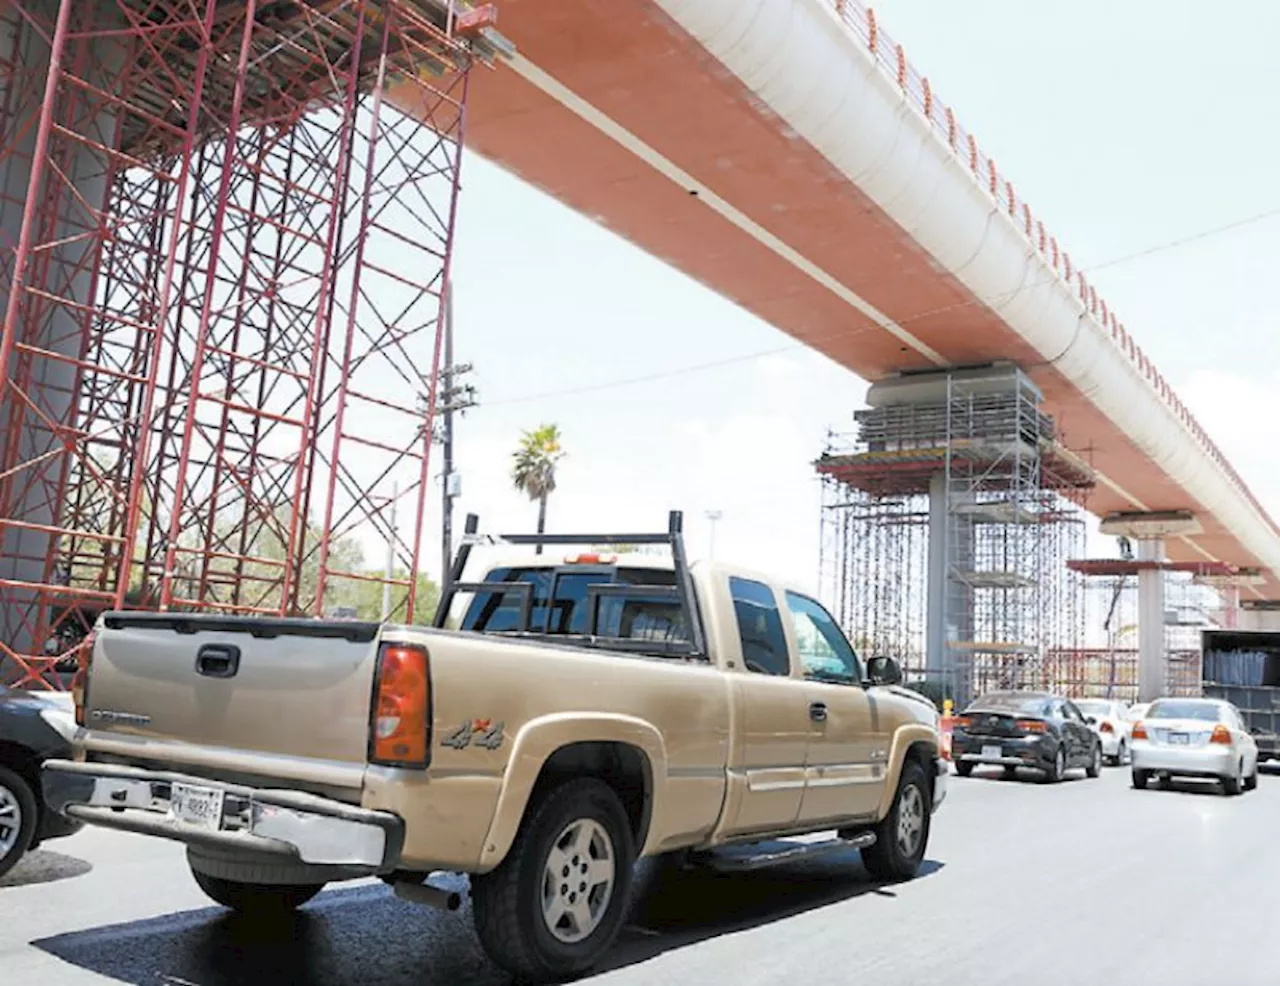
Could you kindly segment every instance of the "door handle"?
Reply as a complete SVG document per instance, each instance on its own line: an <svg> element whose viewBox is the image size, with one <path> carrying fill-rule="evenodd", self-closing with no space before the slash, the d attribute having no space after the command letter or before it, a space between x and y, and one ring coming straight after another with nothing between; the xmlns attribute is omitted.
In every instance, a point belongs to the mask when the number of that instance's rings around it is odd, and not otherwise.
<svg viewBox="0 0 1280 986"><path fill-rule="evenodd" d="M809 713L810 719L816 722L825 722L827 718L827 707L825 703L821 702L812 702L809 707Z"/></svg>
<svg viewBox="0 0 1280 986"><path fill-rule="evenodd" d="M197 675L215 678L231 678L238 672L240 658L240 649L234 645L206 644L199 649L195 664Z"/></svg>

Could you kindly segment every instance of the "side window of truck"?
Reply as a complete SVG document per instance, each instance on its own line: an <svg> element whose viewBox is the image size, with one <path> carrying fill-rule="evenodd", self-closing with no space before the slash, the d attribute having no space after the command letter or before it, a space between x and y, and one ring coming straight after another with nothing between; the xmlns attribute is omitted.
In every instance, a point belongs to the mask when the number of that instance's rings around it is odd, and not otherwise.
<svg viewBox="0 0 1280 986"><path fill-rule="evenodd" d="M739 631L744 663L748 670L762 674L785 676L790 675L790 659L780 614L772 591L763 583L730 576L729 585Z"/></svg>
<svg viewBox="0 0 1280 986"><path fill-rule="evenodd" d="M786 605L792 616L798 653L805 676L817 680L840 683L859 683L862 678L860 663L852 647L829 613L817 601L793 592L786 592L785 597Z"/></svg>

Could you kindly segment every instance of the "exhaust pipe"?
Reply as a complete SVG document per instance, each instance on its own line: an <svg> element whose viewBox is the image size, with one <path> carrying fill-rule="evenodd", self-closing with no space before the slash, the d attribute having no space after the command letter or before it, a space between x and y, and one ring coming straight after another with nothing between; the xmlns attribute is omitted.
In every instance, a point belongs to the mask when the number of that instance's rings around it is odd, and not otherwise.
<svg viewBox="0 0 1280 986"><path fill-rule="evenodd" d="M448 912L458 911L463 901L461 893L436 887L426 883L397 882L392 885L395 895L406 901L431 907Z"/></svg>

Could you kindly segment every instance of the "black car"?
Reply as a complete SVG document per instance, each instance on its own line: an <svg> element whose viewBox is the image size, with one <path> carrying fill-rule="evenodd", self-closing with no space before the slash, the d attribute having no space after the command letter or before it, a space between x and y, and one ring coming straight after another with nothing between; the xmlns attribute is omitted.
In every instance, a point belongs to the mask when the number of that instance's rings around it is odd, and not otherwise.
<svg viewBox="0 0 1280 986"><path fill-rule="evenodd" d="M1007 777L1015 777L1019 767L1033 768L1042 772L1047 782L1056 783L1070 769L1083 767L1090 778L1100 776L1102 764L1102 744L1079 710L1070 700L1045 692L991 692L973 702L954 722L952 737L952 759L960 776L968 776L977 765L1002 765Z"/></svg>
<svg viewBox="0 0 1280 986"><path fill-rule="evenodd" d="M40 791L40 765L48 758L71 756L70 738L75 729L72 709L61 702L64 696L45 696L0 687L0 878L14 867L26 852L46 840L68 836L79 830L82 825L50 811L44 804Z"/></svg>

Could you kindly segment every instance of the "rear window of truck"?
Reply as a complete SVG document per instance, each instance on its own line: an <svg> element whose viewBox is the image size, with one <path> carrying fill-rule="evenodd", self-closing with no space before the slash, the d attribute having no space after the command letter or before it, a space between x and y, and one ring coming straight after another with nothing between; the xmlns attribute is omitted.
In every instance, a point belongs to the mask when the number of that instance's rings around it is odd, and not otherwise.
<svg viewBox="0 0 1280 986"><path fill-rule="evenodd" d="M634 594L599 598L596 634L602 637L687 643L689 636L681 607L671 600L645 596L645 586L672 587L676 582L671 571L609 566L568 566L555 568L496 568L486 575L484 582L529 582L533 587L528 631L541 633L570 635L586 633L588 621L588 586L595 584L624 584L636 587ZM498 633L520 631L521 597L517 593L476 592L462 620L462 630Z"/></svg>

